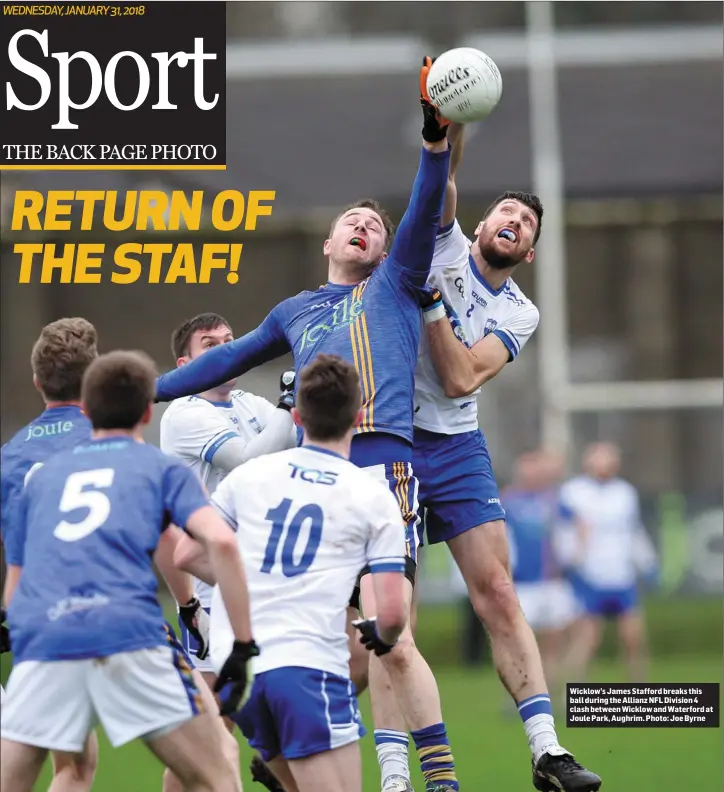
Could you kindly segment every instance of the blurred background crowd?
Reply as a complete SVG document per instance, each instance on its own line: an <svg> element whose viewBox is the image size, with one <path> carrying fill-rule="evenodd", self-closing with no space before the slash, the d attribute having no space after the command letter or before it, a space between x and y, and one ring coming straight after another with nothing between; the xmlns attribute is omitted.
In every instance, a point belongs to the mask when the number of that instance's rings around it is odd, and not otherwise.
<svg viewBox="0 0 724 792"><path fill-rule="evenodd" d="M416 82L420 58L456 46L477 46L498 62L503 78L503 100L490 118L472 128L458 182L461 225L470 235L489 200L505 189L535 190L547 208L537 260L515 278L541 309L541 326L517 361L482 389L480 418L501 486L516 484L523 455L542 447L557 460L550 487L582 472L584 451L594 442L612 442L620 452L620 473L639 493L643 525L657 560L658 575L649 577L644 604L652 677L721 678L723 573L722 362L724 353L722 248L722 5L717 2L450 2L267 2L227 4L227 171L151 173L142 171L3 174L0 213L2 256L0 392L3 442L42 409L31 383L29 351L42 325L61 316L84 315L98 327L101 348L144 348L164 371L172 366L170 332L185 318L207 310L225 315L237 336L255 327L277 301L327 279L321 243L338 208L359 197L377 197L398 221L406 206L418 156L420 122ZM221 276L209 285L20 285L9 216L15 189L204 189L208 198L223 188L276 190L273 214L252 233L173 232L173 242L244 241L240 281L231 287ZM444 548L424 559L420 642L434 669L487 662L486 645L468 612ZM279 375L291 362L283 359L246 375L239 383L245 389L274 399ZM710 788L712 764L698 781L671 766L664 782L652 787L641 776L638 789ZM82 242L105 241L109 261L114 246L131 237L84 233ZM161 406L146 439L157 443ZM42 241L71 242L79 238L47 234ZM605 636L601 657L612 657L612 645ZM605 666L609 678L627 667Z"/></svg>

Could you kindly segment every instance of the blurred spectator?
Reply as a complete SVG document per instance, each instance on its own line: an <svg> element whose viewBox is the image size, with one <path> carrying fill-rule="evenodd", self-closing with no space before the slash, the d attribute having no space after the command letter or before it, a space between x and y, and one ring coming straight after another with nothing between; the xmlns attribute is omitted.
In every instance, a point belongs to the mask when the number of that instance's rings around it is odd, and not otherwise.
<svg viewBox="0 0 724 792"><path fill-rule="evenodd" d="M561 662L566 632L576 618L576 602L570 584L562 575L562 566L556 552L559 543L556 539L561 518L568 517L560 512L559 491L563 471L561 461L556 455L540 450L521 455L515 462L512 486L501 493L501 500L506 511L514 582L523 614L536 635L552 700L559 700L561 681Z"/></svg>
<svg viewBox="0 0 724 792"><path fill-rule="evenodd" d="M630 483L619 477L621 458L619 448L609 442L590 445L584 452L583 462L584 474L573 478L561 488L561 502L585 525L585 539L574 560L571 577L575 593L583 612L574 629L570 658L570 679L578 682L586 679L587 670L599 647L605 621L610 619L615 621L620 642L624 652L630 680L639 682L645 680L647 669L644 621L639 602L637 579L640 575L651 584L656 580L658 566L656 554L641 521L638 493Z"/></svg>

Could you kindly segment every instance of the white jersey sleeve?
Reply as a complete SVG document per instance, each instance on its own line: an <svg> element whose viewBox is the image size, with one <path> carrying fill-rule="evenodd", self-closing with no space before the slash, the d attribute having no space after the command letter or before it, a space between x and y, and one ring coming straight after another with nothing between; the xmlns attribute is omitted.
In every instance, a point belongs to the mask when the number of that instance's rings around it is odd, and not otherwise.
<svg viewBox="0 0 724 792"><path fill-rule="evenodd" d="M433 270L437 268L443 268L466 263L470 252L471 242L465 235L456 218L452 223L439 229L436 240L432 265Z"/></svg>
<svg viewBox="0 0 724 792"><path fill-rule="evenodd" d="M277 412L277 407L265 398L249 394L253 399L254 404L257 416L265 428L274 418ZM297 428L293 421L289 433L288 442L286 446L282 446L273 450L283 450L286 448L291 448L297 446Z"/></svg>
<svg viewBox="0 0 724 792"><path fill-rule="evenodd" d="M405 543L404 532L400 530L400 512L398 503L388 488L380 484L375 480L374 485L379 488L379 494L375 492L375 506L373 518L370 525L370 537L366 546L367 564L371 573L392 572L405 572Z"/></svg>
<svg viewBox="0 0 724 792"><path fill-rule="evenodd" d="M265 398L251 394L246 394L250 401L253 405L253 409L262 426L266 426L266 425L274 414L277 407Z"/></svg>
<svg viewBox="0 0 724 792"><path fill-rule="evenodd" d="M533 303L529 302L521 306L518 311L511 313L499 323L493 332L502 340L511 355L511 360L515 359L537 328L539 321L539 311Z"/></svg>
<svg viewBox="0 0 724 792"><path fill-rule="evenodd" d="M238 433L233 430L225 416L204 400L196 397L189 397L181 403L174 402L171 408L167 409L162 420L160 449L170 455L182 458L197 458L212 465L213 456L222 444L231 438L238 437Z"/></svg>

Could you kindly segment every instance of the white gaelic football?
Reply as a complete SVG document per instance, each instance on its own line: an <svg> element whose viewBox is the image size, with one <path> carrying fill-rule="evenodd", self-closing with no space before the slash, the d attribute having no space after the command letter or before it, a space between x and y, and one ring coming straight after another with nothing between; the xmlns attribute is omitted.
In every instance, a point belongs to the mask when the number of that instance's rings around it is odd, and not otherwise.
<svg viewBox="0 0 724 792"><path fill-rule="evenodd" d="M427 89L430 100L444 118L457 123L467 123L481 120L490 114L499 102L502 92L502 79L496 63L483 52L473 48L456 48L445 52L436 59L429 71L427 79Z"/></svg>

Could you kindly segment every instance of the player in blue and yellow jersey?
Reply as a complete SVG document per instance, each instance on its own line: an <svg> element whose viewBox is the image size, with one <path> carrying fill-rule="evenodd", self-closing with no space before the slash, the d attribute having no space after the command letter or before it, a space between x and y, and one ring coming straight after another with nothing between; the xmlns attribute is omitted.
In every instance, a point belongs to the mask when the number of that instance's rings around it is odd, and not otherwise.
<svg viewBox="0 0 724 792"><path fill-rule="evenodd" d="M157 399L162 402L208 390L291 351L298 372L319 353L333 354L354 363L362 384L364 418L353 441L351 461L385 480L398 499L406 529L408 597L411 601L416 562L417 534L417 484L412 471L413 407L414 375L422 325L420 295L429 275L449 169L449 155L445 126L429 103L423 102L423 149L408 208L393 239L393 225L375 201L360 201L336 217L322 249L329 262L328 283L315 291L305 291L276 305L259 327L239 339L217 347L158 380ZM383 790L410 789L406 747L408 727L414 737L429 790L458 790L458 786L434 677L417 649L408 626L395 650L381 658L373 656L370 662L370 686L378 743L394 746L395 760L383 763ZM366 617L374 615L368 574L361 579L361 595ZM390 679L403 715L378 714L389 699Z"/></svg>
<svg viewBox="0 0 724 792"><path fill-rule="evenodd" d="M82 401L93 428L91 439L53 456L31 475L19 499L5 550L15 584L5 587L15 664L9 680L1 727L0 787L9 792L31 792L49 750L80 754L96 721L100 721L114 747L139 737L178 777L185 789L213 792L238 792L240 786L218 740L218 712L206 710L189 668L169 638L158 597L152 558L169 524L181 526L205 546L233 625L234 645L219 674L220 683L232 683L235 706L241 700L246 683L246 662L259 651L252 640L249 607L244 570L233 533L211 506L201 483L183 464L142 441L140 428L150 420L156 370L145 355L116 351L90 364L83 380Z"/></svg>
<svg viewBox="0 0 724 792"><path fill-rule="evenodd" d="M28 474L55 454L90 439L92 426L80 407L82 377L97 355L97 335L95 327L84 318L64 318L51 323L43 328L32 350L31 363L34 384L45 402L45 409L39 416L15 434L2 448L0 454L1 520L0 527L4 543L11 542L17 508ZM74 756L58 752L53 754L54 778L52 792L66 792L71 789L81 792L91 789L97 762L97 743L95 734L91 734L82 754ZM8 570L8 585L15 586L17 582L12 580L13 567Z"/></svg>

